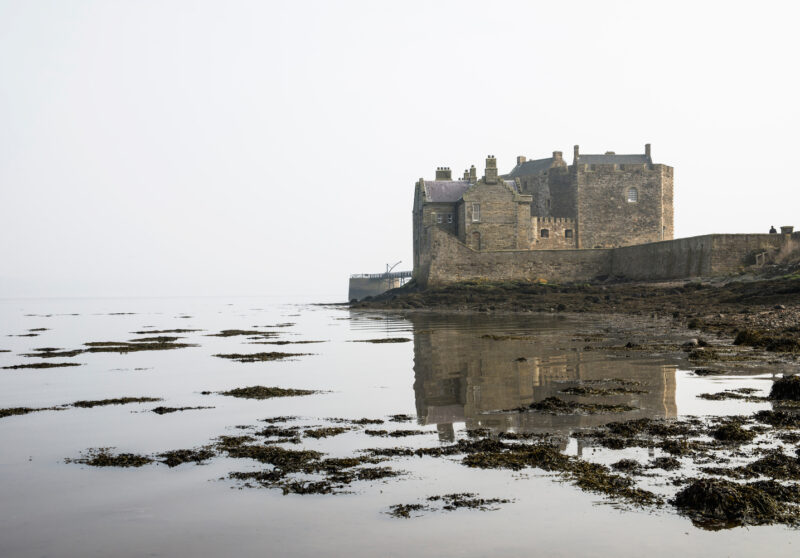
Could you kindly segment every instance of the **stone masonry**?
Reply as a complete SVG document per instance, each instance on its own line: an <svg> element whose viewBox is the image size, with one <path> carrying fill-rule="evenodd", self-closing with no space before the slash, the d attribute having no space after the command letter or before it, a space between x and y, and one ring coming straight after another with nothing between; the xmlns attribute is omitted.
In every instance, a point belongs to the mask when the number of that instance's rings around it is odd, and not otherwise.
<svg viewBox="0 0 800 558"><path fill-rule="evenodd" d="M420 178L415 187L413 215L414 277L420 285L438 284L471 279L511 280L587 281L600 277L639 279L669 279L731 273L749 265L763 264L800 248L800 236L787 227L778 235L710 235L673 241L673 167L652 162L650 145L646 144L644 154L619 155L609 151L601 155L581 154L575 145L572 164L568 166L558 150L546 159L530 160L520 155L510 173L499 175L496 157L487 156L484 175L479 180L474 166L464 172L463 179L453 180L449 167L438 167L433 181Z"/></svg>

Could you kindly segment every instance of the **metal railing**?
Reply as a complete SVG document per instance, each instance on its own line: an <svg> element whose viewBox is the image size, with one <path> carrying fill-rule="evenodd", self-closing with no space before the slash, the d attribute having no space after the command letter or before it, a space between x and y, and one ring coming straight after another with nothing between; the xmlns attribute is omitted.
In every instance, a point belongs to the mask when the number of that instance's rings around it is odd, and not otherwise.
<svg viewBox="0 0 800 558"><path fill-rule="evenodd" d="M396 272L369 274L354 274L350 275L350 279L397 279L408 278L412 277L412 271L399 271L401 272Z"/></svg>

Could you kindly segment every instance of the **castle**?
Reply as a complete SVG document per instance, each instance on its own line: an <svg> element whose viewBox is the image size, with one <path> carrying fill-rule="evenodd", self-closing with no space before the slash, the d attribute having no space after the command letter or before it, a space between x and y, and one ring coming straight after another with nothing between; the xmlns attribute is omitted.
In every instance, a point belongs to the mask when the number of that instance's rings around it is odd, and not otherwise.
<svg viewBox="0 0 800 558"><path fill-rule="evenodd" d="M568 166L559 150L549 158L532 160L519 156L512 171L500 176L495 157L487 156L483 178L478 179L474 165L458 180L453 180L449 167L437 167L434 180L419 179L415 187L413 211L413 277L422 286L474 279L507 280L587 281L608 277L645 280L680 278L734 273L749 265L768 263L798 247L800 236L789 227L782 227L782 234L711 235L673 240L673 167L652 162L650 143L642 154L620 155L610 151L603 154L582 154L575 145L572 164Z"/></svg>

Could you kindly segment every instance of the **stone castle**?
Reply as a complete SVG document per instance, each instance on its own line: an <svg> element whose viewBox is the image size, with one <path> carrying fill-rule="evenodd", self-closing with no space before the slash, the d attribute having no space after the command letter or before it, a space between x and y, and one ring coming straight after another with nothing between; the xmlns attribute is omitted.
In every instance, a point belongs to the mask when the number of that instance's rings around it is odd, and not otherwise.
<svg viewBox="0 0 800 558"><path fill-rule="evenodd" d="M609 277L643 280L680 278L731 273L749 265L762 264L785 255L800 244L800 237L788 227L782 227L782 234L713 235L673 240L673 167L653 163L649 143L642 154L582 154L575 145L572 164L568 166L559 150L549 158L530 160L520 156L511 172L500 176L495 157L487 156L484 174L479 180L474 166L464 172L462 179L453 180L449 167L438 167L434 180L421 179L416 183L413 210L414 279L422 286L474 279L507 280L587 281Z"/></svg>

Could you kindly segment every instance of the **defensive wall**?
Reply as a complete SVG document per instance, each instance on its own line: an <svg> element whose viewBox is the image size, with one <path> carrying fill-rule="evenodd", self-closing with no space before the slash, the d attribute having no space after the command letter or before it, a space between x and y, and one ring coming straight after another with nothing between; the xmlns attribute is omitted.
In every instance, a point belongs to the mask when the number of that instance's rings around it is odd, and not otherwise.
<svg viewBox="0 0 800 558"><path fill-rule="evenodd" d="M728 275L749 267L775 261L800 252L800 233L780 234L714 234L615 248L562 250L475 250L459 241L456 237L434 227L430 227L430 247L417 272L416 281L423 286L433 286L462 281L483 279L491 281L524 280L530 281L543 280L556 283L589 282L598 278L610 277L632 280L664 280Z"/></svg>

